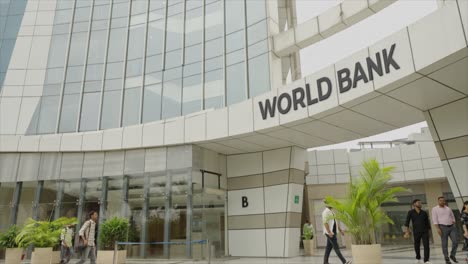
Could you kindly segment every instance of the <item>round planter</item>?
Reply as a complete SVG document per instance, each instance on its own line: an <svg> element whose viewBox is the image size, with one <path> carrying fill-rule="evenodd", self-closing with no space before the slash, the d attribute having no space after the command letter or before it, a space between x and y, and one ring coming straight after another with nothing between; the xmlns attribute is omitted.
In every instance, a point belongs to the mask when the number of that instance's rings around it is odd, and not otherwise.
<svg viewBox="0 0 468 264"><path fill-rule="evenodd" d="M7 248L6 250L5 259L5 263L14 264L20 264L21 262L21 258L23 253L23 249L21 248Z"/></svg>
<svg viewBox="0 0 468 264"><path fill-rule="evenodd" d="M381 264L382 255L381 250L381 245L379 244L376 244L372 245L351 245L352 254L353 258L353 264Z"/></svg>
<svg viewBox="0 0 468 264"><path fill-rule="evenodd" d="M307 256L311 256L315 255L316 248L315 244L315 240L313 239L309 240L303 240L304 250L304 255Z"/></svg>
<svg viewBox="0 0 468 264"><path fill-rule="evenodd" d="M52 247L48 248L35 248L32 254L31 260L31 264L50 264L51 260L52 252Z"/></svg>
<svg viewBox="0 0 468 264"><path fill-rule="evenodd" d="M127 251L125 250L118 250L116 253L116 258L114 262L114 251L112 250L98 250L97 260L96 263L99 264L121 264L125 263L126 259Z"/></svg>

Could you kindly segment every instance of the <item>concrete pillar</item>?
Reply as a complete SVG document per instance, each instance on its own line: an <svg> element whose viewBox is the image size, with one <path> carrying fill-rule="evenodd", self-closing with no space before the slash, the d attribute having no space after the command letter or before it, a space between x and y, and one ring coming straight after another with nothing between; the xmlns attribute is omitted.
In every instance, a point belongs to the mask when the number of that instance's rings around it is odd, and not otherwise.
<svg viewBox="0 0 468 264"><path fill-rule="evenodd" d="M464 98L429 110L424 113L427 122L443 165L445 174L449 183L453 194L457 201L457 207L461 208L463 201L466 201L468 197L468 98Z"/></svg>

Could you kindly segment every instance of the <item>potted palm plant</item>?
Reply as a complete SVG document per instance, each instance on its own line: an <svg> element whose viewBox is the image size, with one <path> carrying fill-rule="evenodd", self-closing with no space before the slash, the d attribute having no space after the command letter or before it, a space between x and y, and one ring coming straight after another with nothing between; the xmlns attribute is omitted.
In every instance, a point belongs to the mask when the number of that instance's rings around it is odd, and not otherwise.
<svg viewBox="0 0 468 264"><path fill-rule="evenodd" d="M381 208L382 203L397 202L396 194L407 191L407 189L400 187L391 187L388 184L392 177L391 174L395 167L381 167L375 159L371 159L362 163L363 170L360 172L360 176L349 183L349 192L344 200L338 200L330 196L325 197L325 203L336 210L335 219L341 222L347 226L347 231L352 237L352 244L351 248L354 264L377 264L381 263L381 247L376 240L376 232L380 231L383 224L393 224L393 222Z"/></svg>
<svg viewBox="0 0 468 264"><path fill-rule="evenodd" d="M18 247L18 245L15 240L16 236L18 235L19 229L17 226L13 225L3 233L0 233L0 248L4 248L6 250L5 263L17 264L21 263L21 258L23 253L23 249Z"/></svg>
<svg viewBox="0 0 468 264"><path fill-rule="evenodd" d="M63 217L52 221L39 221L31 219L28 219L25 225L18 234L15 239L15 242L22 248L26 248L32 245L35 247L31 257L31 264L49 264L52 260L52 251L54 246L58 245L60 238L60 234L62 229L65 225L74 224L76 223L76 218L67 218Z"/></svg>
<svg viewBox="0 0 468 264"><path fill-rule="evenodd" d="M103 222L100 226L100 241L99 239L100 250L98 251L97 262L99 264L116 264L125 263L126 259L126 253L125 246L121 245L116 245L116 242L126 242L128 237L129 227L129 221L125 218L114 217Z"/></svg>
<svg viewBox="0 0 468 264"><path fill-rule="evenodd" d="M304 252L306 256L311 256L315 254L315 248L314 231L313 227L308 221L304 224L303 229L303 236L302 234L304 248Z"/></svg>

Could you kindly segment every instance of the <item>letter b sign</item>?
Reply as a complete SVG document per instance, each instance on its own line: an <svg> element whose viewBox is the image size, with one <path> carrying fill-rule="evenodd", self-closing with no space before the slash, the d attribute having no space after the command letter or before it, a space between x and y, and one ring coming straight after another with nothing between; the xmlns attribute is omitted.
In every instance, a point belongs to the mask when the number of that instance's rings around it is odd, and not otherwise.
<svg viewBox="0 0 468 264"><path fill-rule="evenodd" d="M242 196L242 208L244 208L248 207L249 203L248 202L248 198L246 196Z"/></svg>

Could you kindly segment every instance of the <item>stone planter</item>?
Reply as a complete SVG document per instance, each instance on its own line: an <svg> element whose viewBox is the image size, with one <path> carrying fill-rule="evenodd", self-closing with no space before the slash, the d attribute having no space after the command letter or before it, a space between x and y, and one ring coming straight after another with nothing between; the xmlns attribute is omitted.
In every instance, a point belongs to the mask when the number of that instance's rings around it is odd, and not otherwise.
<svg viewBox="0 0 468 264"><path fill-rule="evenodd" d="M379 244L376 244L372 245L352 245L351 247L353 259L353 264L381 264L382 255L381 250L381 245Z"/></svg>
<svg viewBox="0 0 468 264"><path fill-rule="evenodd" d="M32 254L31 260L31 264L50 264L51 262L52 251L52 247L48 248L35 248Z"/></svg>
<svg viewBox="0 0 468 264"><path fill-rule="evenodd" d="M307 256L311 256L315 255L316 251L316 244L314 239L310 239L312 240L303 240L304 250L304 255Z"/></svg>
<svg viewBox="0 0 468 264"><path fill-rule="evenodd" d="M14 264L20 264L22 260L21 259L23 253L23 249L21 248L7 248L6 250L5 259L5 263Z"/></svg>
<svg viewBox="0 0 468 264"><path fill-rule="evenodd" d="M51 262L49 263L54 264L59 264L61 260L61 252L59 251L52 251L51 256Z"/></svg>
<svg viewBox="0 0 468 264"><path fill-rule="evenodd" d="M121 264L125 263L127 254L127 250L118 250L116 253L116 258L114 261L114 251L112 250L98 250L97 260L96 263L99 264Z"/></svg>

